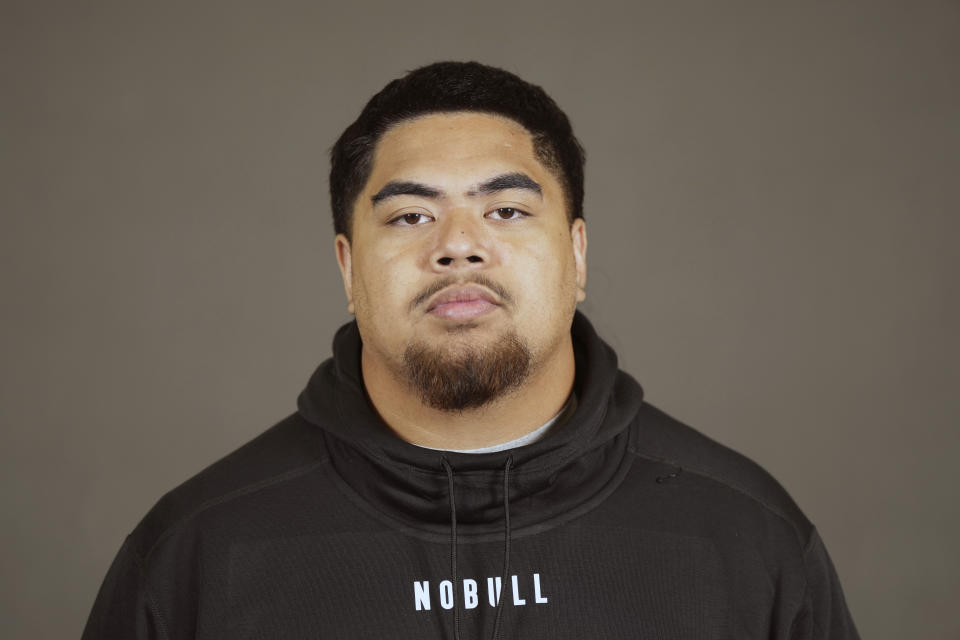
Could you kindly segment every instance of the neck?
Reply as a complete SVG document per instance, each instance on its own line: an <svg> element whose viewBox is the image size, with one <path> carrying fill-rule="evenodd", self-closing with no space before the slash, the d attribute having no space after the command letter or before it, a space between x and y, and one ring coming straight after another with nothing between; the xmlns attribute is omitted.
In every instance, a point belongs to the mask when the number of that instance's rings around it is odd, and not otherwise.
<svg viewBox="0 0 960 640"><path fill-rule="evenodd" d="M568 337L549 358L533 367L521 387L481 407L460 412L441 411L424 404L403 380L399 380L385 363L364 347L361 354L363 380L371 402L383 421L402 439L414 444L435 449L459 450L489 447L519 438L543 425L562 409L573 388L575 364L572 342Z"/></svg>

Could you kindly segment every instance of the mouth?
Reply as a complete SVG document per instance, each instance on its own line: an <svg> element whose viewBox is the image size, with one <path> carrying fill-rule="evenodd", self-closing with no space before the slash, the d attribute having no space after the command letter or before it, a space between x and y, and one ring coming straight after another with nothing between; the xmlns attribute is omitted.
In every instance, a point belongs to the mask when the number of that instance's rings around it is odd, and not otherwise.
<svg viewBox="0 0 960 640"><path fill-rule="evenodd" d="M459 321L471 320L494 310L500 306L496 296L486 288L474 285L448 287L433 297L428 303L426 313L441 319Z"/></svg>

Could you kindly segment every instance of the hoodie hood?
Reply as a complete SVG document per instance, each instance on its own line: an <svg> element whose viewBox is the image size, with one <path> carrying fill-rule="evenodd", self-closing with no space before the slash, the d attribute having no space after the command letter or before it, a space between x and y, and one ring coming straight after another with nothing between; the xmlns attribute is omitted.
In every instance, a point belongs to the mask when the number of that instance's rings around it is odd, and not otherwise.
<svg viewBox="0 0 960 640"><path fill-rule="evenodd" d="M382 422L371 405L364 390L361 371L361 338L355 321L340 327L333 341L333 357L319 366L298 398L298 410L305 419L323 430L337 484L357 505L374 516L421 537L442 539L450 529L450 473L456 473L456 514L462 540L485 540L500 537L505 514L503 477L505 465L509 467L509 512L515 538L556 526L591 509L614 490L627 471L631 456L627 456L632 424L642 403L642 389L630 376L618 370L615 352L598 337L586 317L577 311L571 327L576 361L575 387L578 403L573 415L538 442L505 451L477 454L436 451L404 442Z"/></svg>

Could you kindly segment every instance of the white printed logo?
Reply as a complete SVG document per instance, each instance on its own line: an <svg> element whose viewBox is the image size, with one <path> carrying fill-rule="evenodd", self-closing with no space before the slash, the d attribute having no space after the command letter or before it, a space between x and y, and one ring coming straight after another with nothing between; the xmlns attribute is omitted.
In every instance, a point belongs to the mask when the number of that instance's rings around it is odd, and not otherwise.
<svg viewBox="0 0 960 640"><path fill-rule="evenodd" d="M501 597L502 586L500 577L489 577L480 583L476 580L468 578L463 579L460 591L464 609L473 609L479 606L482 598L492 607L496 607ZM453 582L449 580L442 580L433 591L430 581L414 581L413 586L416 611L431 610L432 602L438 602L441 608L448 610L454 608L454 593ZM514 606L523 606L527 604L532 590L532 604L548 604L548 598L543 595L539 573L533 573L525 591L521 589L520 581L517 575L511 575L512 602ZM485 588L485 593L480 593L481 583Z"/></svg>

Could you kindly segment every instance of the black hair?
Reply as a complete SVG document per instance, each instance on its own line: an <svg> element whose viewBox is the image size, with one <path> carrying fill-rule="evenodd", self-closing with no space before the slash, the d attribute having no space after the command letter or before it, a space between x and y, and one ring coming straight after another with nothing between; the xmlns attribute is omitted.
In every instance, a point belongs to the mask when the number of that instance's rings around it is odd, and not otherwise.
<svg viewBox="0 0 960 640"><path fill-rule="evenodd" d="M359 116L343 133L331 149L330 193L335 233L350 235L352 213L356 199L369 178L376 144L384 133L399 122L431 113L462 111L483 112L507 117L529 130L538 159L555 174L563 186L569 221L583 216L585 150L574 135L568 118L544 90L507 71L475 62L438 62L414 70L388 84L369 100Z"/></svg>

